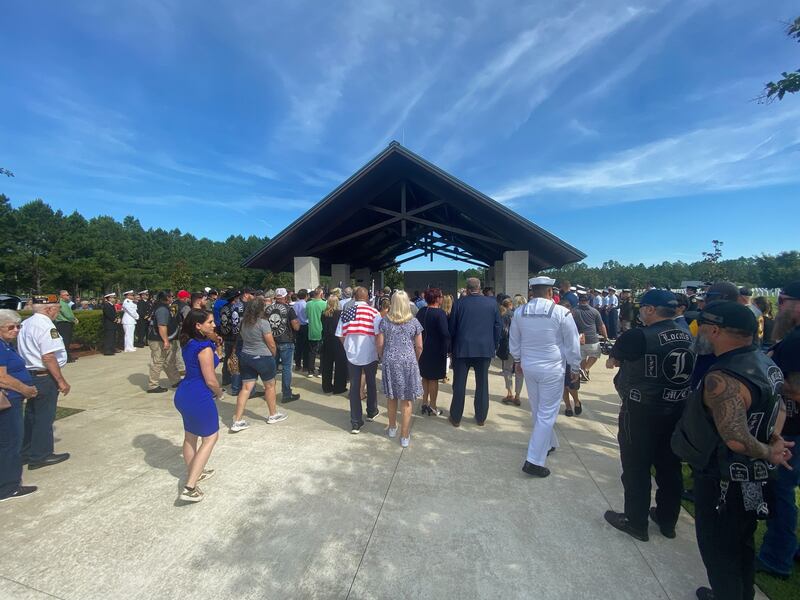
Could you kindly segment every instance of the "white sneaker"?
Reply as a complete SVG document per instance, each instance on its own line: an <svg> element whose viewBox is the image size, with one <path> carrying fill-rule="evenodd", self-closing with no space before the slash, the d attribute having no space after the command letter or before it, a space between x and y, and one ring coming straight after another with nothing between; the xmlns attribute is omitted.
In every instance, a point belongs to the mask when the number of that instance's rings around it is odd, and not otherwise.
<svg viewBox="0 0 800 600"><path fill-rule="evenodd" d="M285 414L279 412L274 415L270 415L265 421L269 424L274 424L285 420L289 417Z"/></svg>
<svg viewBox="0 0 800 600"><path fill-rule="evenodd" d="M204 469L201 474L197 481L199 483L207 480L213 477L215 473L215 469Z"/></svg>
<svg viewBox="0 0 800 600"><path fill-rule="evenodd" d="M407 448L409 445L410 441L410 437L401 437L400 443L402 448Z"/></svg>
<svg viewBox="0 0 800 600"><path fill-rule="evenodd" d="M244 420L240 420L234 422L230 428L230 433L235 433L249 428L249 424Z"/></svg>
<svg viewBox="0 0 800 600"><path fill-rule="evenodd" d="M204 494L197 485L194 490L190 490L185 486L179 497L182 501L195 503L203 500Z"/></svg>
<svg viewBox="0 0 800 600"><path fill-rule="evenodd" d="M388 436L391 438L395 438L399 429L396 427L390 427L386 430L388 431Z"/></svg>

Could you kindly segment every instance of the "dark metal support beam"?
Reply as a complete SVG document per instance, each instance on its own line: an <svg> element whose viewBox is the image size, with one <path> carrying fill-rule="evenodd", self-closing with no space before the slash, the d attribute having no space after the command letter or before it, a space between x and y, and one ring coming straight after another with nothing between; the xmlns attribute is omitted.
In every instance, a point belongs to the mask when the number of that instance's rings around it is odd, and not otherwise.
<svg viewBox="0 0 800 600"><path fill-rule="evenodd" d="M398 216L386 220L366 228L357 231L346 236L341 237L334 241L317 246L309 251L309 255L313 256L316 253L326 249L340 244L344 242L364 235L383 228L402 219Z"/></svg>
<svg viewBox="0 0 800 600"><path fill-rule="evenodd" d="M405 179L401 184L400 212L403 217L407 216L406 215L406 189L407 185ZM404 217L401 221L401 234L404 239L407 235L406 225L407 227L407 222Z"/></svg>

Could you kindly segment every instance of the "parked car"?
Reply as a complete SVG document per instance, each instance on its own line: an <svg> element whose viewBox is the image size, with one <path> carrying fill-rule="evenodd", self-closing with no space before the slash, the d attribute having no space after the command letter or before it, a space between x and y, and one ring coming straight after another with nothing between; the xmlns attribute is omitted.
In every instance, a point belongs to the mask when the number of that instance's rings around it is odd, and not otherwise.
<svg viewBox="0 0 800 600"><path fill-rule="evenodd" d="M22 310L26 302L19 297L15 295L3 293L0 293L0 308L5 309L17 310Z"/></svg>

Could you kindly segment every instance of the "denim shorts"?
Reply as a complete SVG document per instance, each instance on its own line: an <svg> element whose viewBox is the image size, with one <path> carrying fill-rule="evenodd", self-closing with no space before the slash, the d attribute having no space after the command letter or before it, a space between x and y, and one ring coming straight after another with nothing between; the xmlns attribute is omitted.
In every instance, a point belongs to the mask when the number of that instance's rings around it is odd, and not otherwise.
<svg viewBox="0 0 800 600"><path fill-rule="evenodd" d="M267 382L273 380L276 375L276 363L274 357L270 355L253 355L240 353L239 365L242 381L253 381L260 377L263 382Z"/></svg>

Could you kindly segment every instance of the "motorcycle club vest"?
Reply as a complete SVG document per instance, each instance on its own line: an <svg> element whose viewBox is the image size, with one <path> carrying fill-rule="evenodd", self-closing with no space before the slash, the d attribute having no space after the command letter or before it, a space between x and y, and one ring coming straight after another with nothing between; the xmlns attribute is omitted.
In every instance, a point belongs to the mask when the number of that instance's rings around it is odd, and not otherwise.
<svg viewBox="0 0 800 600"><path fill-rule="evenodd" d="M754 459L730 450L718 433L712 417L703 402L704 381L700 383L688 402L684 413L673 435L671 445L674 452L698 470L724 481L737 482L761 482L768 479L770 467L766 460ZM708 372L722 371L750 384L751 404L747 412L749 432L762 443L767 444L773 432L779 411L783 381L783 374L776 364L755 346L751 346L731 351L720 356Z"/></svg>
<svg viewBox="0 0 800 600"><path fill-rule="evenodd" d="M623 361L615 380L615 386L623 402L633 402L669 409L679 409L690 393L690 381L694 363L694 355L691 349L692 340L690 335L676 326L670 318L641 329L645 338L645 353L635 361Z"/></svg>

